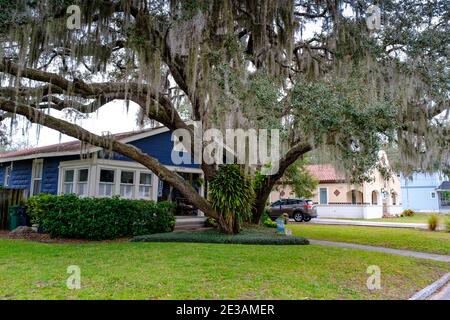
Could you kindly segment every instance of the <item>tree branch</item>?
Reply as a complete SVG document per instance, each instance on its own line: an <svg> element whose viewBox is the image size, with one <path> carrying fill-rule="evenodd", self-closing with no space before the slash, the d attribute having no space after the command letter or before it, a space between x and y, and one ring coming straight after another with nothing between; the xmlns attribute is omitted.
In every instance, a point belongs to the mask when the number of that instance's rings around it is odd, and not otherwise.
<svg viewBox="0 0 450 320"><path fill-rule="evenodd" d="M40 124L53 129L91 145L111 150L128 157L143 165L152 171L160 178L176 188L194 205L210 217L217 218L217 214L211 207L208 201L199 195L193 187L191 186L177 174L164 167L158 160L144 153L134 146L120 142L116 140L94 134L84 129L79 126L68 122L45 114L37 109L2 98L0 98L0 109L4 111L19 114L25 117L31 122Z"/></svg>

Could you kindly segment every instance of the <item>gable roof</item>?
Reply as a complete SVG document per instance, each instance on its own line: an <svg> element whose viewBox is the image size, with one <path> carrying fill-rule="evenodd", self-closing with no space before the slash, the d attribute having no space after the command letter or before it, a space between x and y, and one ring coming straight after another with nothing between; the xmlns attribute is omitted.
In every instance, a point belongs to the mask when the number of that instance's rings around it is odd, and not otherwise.
<svg viewBox="0 0 450 320"><path fill-rule="evenodd" d="M46 157L70 155L75 155L80 153L81 144L79 140L76 140L67 142L45 146L24 149L22 150L12 151L0 153L0 163L4 162L38 158L39 157ZM137 140L156 134L168 131L168 128L162 126L148 129L112 134L113 138L125 143ZM101 148L95 147L91 147L88 152L94 152L102 149Z"/></svg>
<svg viewBox="0 0 450 320"><path fill-rule="evenodd" d="M314 176L318 181L323 183L328 182L342 182L346 181L345 174L338 172L334 166L330 164L322 164L318 165L307 165L306 168L312 176Z"/></svg>
<svg viewBox="0 0 450 320"><path fill-rule="evenodd" d="M444 191L450 190L450 181L443 181L439 187L438 186L437 190Z"/></svg>

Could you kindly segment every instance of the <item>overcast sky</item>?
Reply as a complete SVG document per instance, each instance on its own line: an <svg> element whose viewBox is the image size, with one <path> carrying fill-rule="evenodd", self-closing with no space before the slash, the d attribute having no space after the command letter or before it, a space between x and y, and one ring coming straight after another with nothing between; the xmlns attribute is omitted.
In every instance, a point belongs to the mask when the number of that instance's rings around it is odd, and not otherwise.
<svg viewBox="0 0 450 320"><path fill-rule="evenodd" d="M140 129L136 122L136 116L139 106L133 103L129 103L128 112L124 102L120 101L113 101L100 108L97 112L90 115L88 119L77 120L77 124L90 131L97 134L107 131L114 133L136 130ZM57 131L41 126L39 130L37 125L33 124L29 130L25 129L25 119L20 116L19 123L16 129L13 128L12 140L13 144L29 140L30 146L43 146L73 140L70 136L62 135ZM50 115L57 117L61 119L65 119L63 112L51 110Z"/></svg>

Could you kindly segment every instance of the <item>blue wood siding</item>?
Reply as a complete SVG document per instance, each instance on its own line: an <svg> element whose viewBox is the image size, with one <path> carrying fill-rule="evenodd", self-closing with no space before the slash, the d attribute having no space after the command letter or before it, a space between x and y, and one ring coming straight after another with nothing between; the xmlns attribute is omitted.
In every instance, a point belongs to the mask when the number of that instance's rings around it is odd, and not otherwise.
<svg viewBox="0 0 450 320"><path fill-rule="evenodd" d="M401 176L402 203L404 209L410 209L418 211L438 211L439 207L437 194L435 190L442 181L438 173L427 174L423 173L415 173L409 178ZM432 196L434 193L434 199Z"/></svg>
<svg viewBox="0 0 450 320"><path fill-rule="evenodd" d="M175 165L172 161L172 157L173 141L171 141L171 132L165 132L128 143L138 148L143 152L159 160L163 165L176 166L197 168L200 166L193 163L193 160L191 156L191 164L187 164ZM117 160L134 161L126 157L118 154L114 154L112 159Z"/></svg>
<svg viewBox="0 0 450 320"><path fill-rule="evenodd" d="M3 186L4 182L4 175L6 164L0 164L0 185Z"/></svg>
<svg viewBox="0 0 450 320"><path fill-rule="evenodd" d="M174 165L171 158L173 146L171 139L171 132L165 132L159 134L131 142L129 143L135 146L147 154L159 160L160 164L171 166L177 166L197 168L200 166L191 162L191 164ZM59 165L61 161L77 160L80 159L80 155L74 155L70 156L43 158L43 170L41 188L41 192L46 193L56 194L58 186ZM28 160L13 161L13 169L11 174L9 188L30 189L33 159ZM0 164L0 185L3 185L5 167L12 163L9 162ZM126 161L134 161L126 157L117 154L113 154L112 159Z"/></svg>
<svg viewBox="0 0 450 320"><path fill-rule="evenodd" d="M43 168L41 188L41 192L55 194L57 193L59 169L59 163L62 161L74 160L79 159L79 156L68 156L62 157L43 158ZM13 164L13 168L9 183L9 188L26 189L30 190L31 184L32 165L33 159L28 160L14 161ZM3 163L0 168L0 184L3 185L5 168L11 164L11 162Z"/></svg>
<svg viewBox="0 0 450 320"><path fill-rule="evenodd" d="M59 165L61 161L79 160L81 156L66 156L64 157L60 157L44 158L42 183L41 192L44 193L57 194L58 181L59 175Z"/></svg>
<svg viewBox="0 0 450 320"><path fill-rule="evenodd" d="M23 160L19 161L13 162L13 167L11 175L9 182L9 188L25 189L30 189L31 176L32 166L32 160ZM11 163L6 164L10 165Z"/></svg>

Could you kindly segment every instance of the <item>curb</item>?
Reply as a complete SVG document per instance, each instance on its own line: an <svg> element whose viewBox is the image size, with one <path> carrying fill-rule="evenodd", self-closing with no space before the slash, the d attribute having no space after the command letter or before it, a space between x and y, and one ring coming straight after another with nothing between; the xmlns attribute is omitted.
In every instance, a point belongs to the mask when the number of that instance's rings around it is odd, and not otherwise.
<svg viewBox="0 0 450 320"><path fill-rule="evenodd" d="M407 300L425 300L438 291L447 284L448 281L450 281L450 272L441 277L441 278L430 285L421 290L415 294L410 298Z"/></svg>

